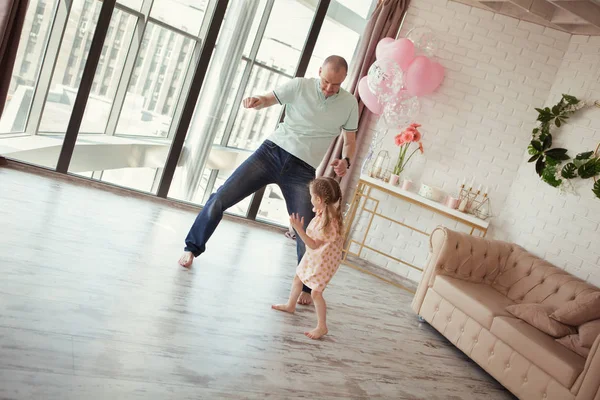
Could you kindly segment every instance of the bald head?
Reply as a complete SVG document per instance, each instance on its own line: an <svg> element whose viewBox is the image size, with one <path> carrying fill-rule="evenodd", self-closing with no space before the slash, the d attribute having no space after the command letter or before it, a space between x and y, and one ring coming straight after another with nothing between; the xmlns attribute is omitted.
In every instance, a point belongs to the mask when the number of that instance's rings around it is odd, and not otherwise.
<svg viewBox="0 0 600 400"><path fill-rule="evenodd" d="M323 68L327 66L336 72L342 72L346 74L347 74L348 69L348 65L346 61L343 57L335 55L331 55L325 59L322 66Z"/></svg>
<svg viewBox="0 0 600 400"><path fill-rule="evenodd" d="M325 97L329 97L334 95L339 92L341 86L346 77L348 68L347 63L343 57L333 55L326 58L319 70L320 82L321 90Z"/></svg>

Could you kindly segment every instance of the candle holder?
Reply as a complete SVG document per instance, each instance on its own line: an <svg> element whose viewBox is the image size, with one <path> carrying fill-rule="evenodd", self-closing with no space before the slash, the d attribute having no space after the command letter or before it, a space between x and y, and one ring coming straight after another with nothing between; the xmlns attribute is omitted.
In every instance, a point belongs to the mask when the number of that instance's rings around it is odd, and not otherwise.
<svg viewBox="0 0 600 400"><path fill-rule="evenodd" d="M370 169L369 174L370 177L382 180L385 180L386 175L389 171L389 167L390 159L389 153L385 150L380 150L373 164ZM389 174L387 177L389 181Z"/></svg>
<svg viewBox="0 0 600 400"><path fill-rule="evenodd" d="M474 215L480 219L485 220L492 216L491 203L487 191L482 194L480 188L473 190L472 184L467 188L464 183L460 186L459 197L459 203L458 210L462 212Z"/></svg>

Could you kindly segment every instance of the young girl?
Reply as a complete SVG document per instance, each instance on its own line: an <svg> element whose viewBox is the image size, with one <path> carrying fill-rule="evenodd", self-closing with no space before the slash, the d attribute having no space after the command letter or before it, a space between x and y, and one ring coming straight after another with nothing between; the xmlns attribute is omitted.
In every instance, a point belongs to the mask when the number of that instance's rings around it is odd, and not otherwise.
<svg viewBox="0 0 600 400"><path fill-rule="evenodd" d="M301 292L303 283L313 290L311 294L316 309L318 320L317 327L304 335L312 339L318 339L328 333L326 322L326 305L323 295L324 289L337 270L341 261L343 241L342 235L343 225L341 209L342 195L338 182L331 178L318 178L310 183L311 201L314 207L315 217L304 232L304 218L294 214L290 215L290 222L306 246L306 252L297 268L288 303L273 305L272 309L293 313L296 308L297 299Z"/></svg>

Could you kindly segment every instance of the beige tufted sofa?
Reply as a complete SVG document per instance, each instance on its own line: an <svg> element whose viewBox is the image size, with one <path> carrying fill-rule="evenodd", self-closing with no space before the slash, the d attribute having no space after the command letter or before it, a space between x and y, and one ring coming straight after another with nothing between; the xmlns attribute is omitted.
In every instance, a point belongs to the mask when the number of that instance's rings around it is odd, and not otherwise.
<svg viewBox="0 0 600 400"><path fill-rule="evenodd" d="M508 313L504 307L518 303L540 303L559 306L583 293L600 290L535 256L515 244L480 238L438 227L431 235L431 256L412 303L412 309L520 399L600 400L600 337L596 338L587 360L569 350L544 333Z"/></svg>

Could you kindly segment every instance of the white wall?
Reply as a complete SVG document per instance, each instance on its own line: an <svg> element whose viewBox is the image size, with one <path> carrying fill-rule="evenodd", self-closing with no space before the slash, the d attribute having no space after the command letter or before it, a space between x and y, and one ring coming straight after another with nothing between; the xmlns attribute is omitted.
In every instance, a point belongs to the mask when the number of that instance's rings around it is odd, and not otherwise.
<svg viewBox="0 0 600 400"><path fill-rule="evenodd" d="M437 59L446 69L445 80L437 92L422 99L422 111L417 121L422 124L421 131L424 135L425 155L415 155L405 174L418 184L422 182L439 187L449 193L456 193L459 183L464 176L475 178L475 182L490 186L490 197L495 218L491 220L492 228L488 236L506 239L517 237L513 234L523 228L521 216L507 216L501 212L508 199L515 199L511 194L513 183L522 176L519 172L524 162L524 155L537 114L534 108L546 103L552 93L559 93L568 79L575 76L574 82L583 87L589 78L583 75L577 77L573 70L592 63L593 43L582 43L584 55L574 60L571 35L451 1L441 0L413 0L401 32L403 38L413 27L426 25L437 34L438 46ZM372 246L422 267L425 263L429 238L376 217L368 241ZM428 230L439 224L458 228L449 221L379 193L377 197L384 212L399 220L404 220ZM367 250L365 259L415 280L419 280L420 273ZM390 132L386 148L395 158L398 150L393 144L393 135L397 132ZM556 86L555 81L564 60L575 63L569 71L561 71ZM520 220L511 227L501 221L508 218ZM527 186L528 194L522 195L528 198L536 196L536 190ZM362 238L358 233L367 221L363 218L353 237ZM549 197L558 198L558 193L548 186ZM369 131L360 134L372 135L376 125L374 120ZM358 156L360 162L364 159L367 149L363 148ZM534 173L528 164L521 173ZM597 230L597 223L590 229Z"/></svg>
<svg viewBox="0 0 600 400"><path fill-rule="evenodd" d="M521 160L520 167L505 208L497 222L497 237L517 243L543 258L583 279L600 286L600 202L591 191L593 180L574 180L577 195L573 194L560 195L557 190L540 181L535 172L532 164L527 164L525 154ZM571 94L583 99L600 100L600 37L573 36L545 105L555 105L563 93ZM553 131L554 146L568 148L572 157L578 153L595 149L600 141L600 109L592 106L577 113L569 119L569 123L561 128Z"/></svg>

